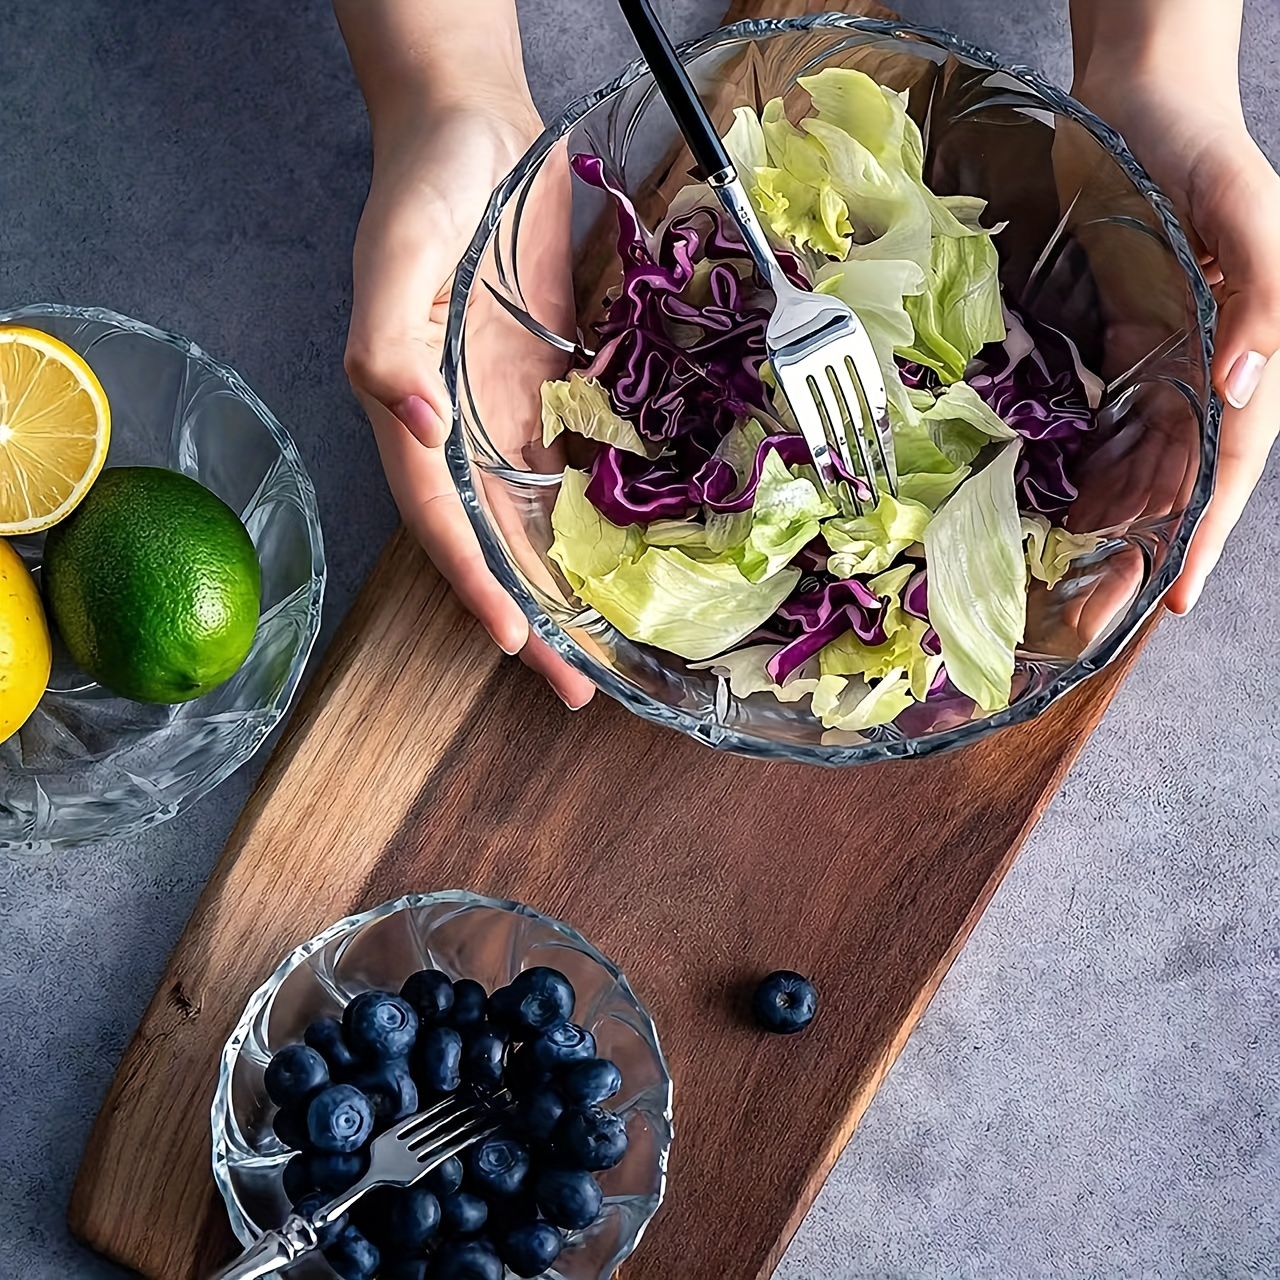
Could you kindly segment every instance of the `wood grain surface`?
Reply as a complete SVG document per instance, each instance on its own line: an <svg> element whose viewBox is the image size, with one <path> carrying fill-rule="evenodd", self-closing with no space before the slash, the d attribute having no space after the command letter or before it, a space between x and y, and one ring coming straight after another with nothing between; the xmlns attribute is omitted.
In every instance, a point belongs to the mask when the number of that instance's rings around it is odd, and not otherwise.
<svg viewBox="0 0 1280 1280"><path fill-rule="evenodd" d="M87 1243L152 1280L199 1280L235 1247L210 1175L209 1107L220 1049L247 998L288 950L337 918L403 893L460 887L517 899L574 924L623 967L656 1020L675 1080L676 1132L668 1200L625 1274L628 1280L765 1280L902 1044L1143 644L1037 721L951 756L838 773L719 755L631 716L603 698L574 716L519 664L503 661L402 530L390 542L293 717L219 861L118 1070L85 1153L70 1208L71 1228ZM822 994L821 1016L801 1038L762 1036L744 1018L744 993L764 971L784 966L810 973ZM731 13L799 12L825 5L743 0Z"/></svg>

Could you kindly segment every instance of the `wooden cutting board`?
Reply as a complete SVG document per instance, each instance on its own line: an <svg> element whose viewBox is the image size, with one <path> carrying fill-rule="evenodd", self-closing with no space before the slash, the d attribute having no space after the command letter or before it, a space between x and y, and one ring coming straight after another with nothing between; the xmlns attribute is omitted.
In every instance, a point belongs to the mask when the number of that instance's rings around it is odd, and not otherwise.
<svg viewBox="0 0 1280 1280"><path fill-rule="evenodd" d="M337 918L404 893L460 887L523 901L574 924L621 965L654 1015L675 1081L676 1133L668 1200L625 1274L628 1280L750 1280L768 1277L870 1099L1031 828L1125 676L1146 632L1119 662L1035 722L948 757L838 772L725 757L638 719L603 698L574 716L520 665L502 659L402 530L390 542L290 723L197 905L114 1081L89 1142L69 1210L72 1229L91 1246L153 1280L199 1280L235 1248L210 1175L209 1109L218 1053L247 998L288 950ZM779 966L807 972L821 991L822 1013L803 1037L767 1037L743 1017L744 993L761 974ZM740 3L732 16L819 6Z"/></svg>

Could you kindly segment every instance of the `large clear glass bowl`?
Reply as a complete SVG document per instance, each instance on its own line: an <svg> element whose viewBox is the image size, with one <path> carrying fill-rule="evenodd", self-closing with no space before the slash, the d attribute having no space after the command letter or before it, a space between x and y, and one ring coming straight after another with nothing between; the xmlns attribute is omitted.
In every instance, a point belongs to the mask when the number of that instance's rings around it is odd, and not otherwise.
<svg viewBox="0 0 1280 1280"><path fill-rule="evenodd" d="M448 453L453 475L491 569L521 605L539 635L605 691L639 714L714 746L758 756L840 765L930 753L1031 718L1116 656L1173 581L1212 488L1220 412L1207 377L1216 308L1175 216L1113 131L1033 71L1011 66L943 32L890 22L826 14L806 18L741 22L683 46L684 60L722 130L735 108L783 96L802 114L806 98L796 79L833 65L856 67L909 97L909 110L925 135L927 181L936 192L984 196L991 220L1009 222L998 238L1004 294L1033 317L1064 329L1108 386L1097 427L1073 477L1081 491L1066 525L1103 538L1096 551L1076 561L1056 590L1032 589L1010 707L991 716L955 705L912 709L895 723L860 734L825 731L803 704L781 704L766 693L734 698L721 677L625 637L575 596L547 554L562 457L541 448L538 387L545 377L562 377L577 343L589 344L602 293L620 277L616 253L582 250L605 208L601 195L568 175L568 156L588 150L602 156L654 227L693 167L647 71L638 63L556 119L498 191L456 277L444 370L458 407Z"/></svg>
<svg viewBox="0 0 1280 1280"><path fill-rule="evenodd" d="M19 324L49 332L83 355L101 382L112 407L112 433L107 466L162 465L187 473L226 501L245 520L262 568L262 612L250 654L233 678L200 699L172 706L148 705L114 696L76 668L56 640L50 688L25 726L0 746L0 849L29 856L57 848L114 837L165 821L222 781L251 756L283 715L297 687L320 623L325 566L315 492L296 449L281 424L237 374L185 339L109 311L54 305L34 305L0 312L0 324ZM14 540L29 566L38 572L44 535Z"/></svg>
<svg viewBox="0 0 1280 1280"><path fill-rule="evenodd" d="M353 996L366 989L398 990L410 973L433 966L455 978L472 977L491 991L506 984L523 968L545 964L561 970L572 982L577 998L573 1018L594 1033L600 1054L617 1063L624 1083L611 1107L625 1118L630 1147L621 1164L599 1176L606 1196L601 1218L585 1232L577 1233L548 1276L556 1280L606 1280L634 1249L663 1199L672 1133L672 1084L653 1021L619 970L574 929L515 902L480 897L460 890L404 897L337 923L293 951L251 999L223 1051L212 1112L213 1171L236 1235L246 1246L265 1229L281 1224L290 1210L281 1186L282 1169L292 1154L275 1136L270 1123L276 1109L265 1092L264 1070L274 1051L300 1039L311 1020L338 1014ZM332 1280L334 1272L315 1254L289 1271L300 1280Z"/></svg>

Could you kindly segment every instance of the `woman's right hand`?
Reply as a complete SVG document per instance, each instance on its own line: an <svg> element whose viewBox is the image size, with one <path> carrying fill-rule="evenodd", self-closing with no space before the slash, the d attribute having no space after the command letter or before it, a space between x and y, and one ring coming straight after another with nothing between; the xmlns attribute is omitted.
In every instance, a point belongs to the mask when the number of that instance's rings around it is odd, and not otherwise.
<svg viewBox="0 0 1280 1280"><path fill-rule="evenodd" d="M579 709L592 697L594 686L531 634L524 614L491 574L456 492L442 452L453 410L440 371L449 296L454 271L484 213L491 192L542 129L532 102L521 92L504 96L490 89L482 100L405 113L376 137L373 179L355 241L353 306L345 357L346 371L372 425L389 486L403 520L468 610L482 623L498 646L544 676L568 707Z"/></svg>

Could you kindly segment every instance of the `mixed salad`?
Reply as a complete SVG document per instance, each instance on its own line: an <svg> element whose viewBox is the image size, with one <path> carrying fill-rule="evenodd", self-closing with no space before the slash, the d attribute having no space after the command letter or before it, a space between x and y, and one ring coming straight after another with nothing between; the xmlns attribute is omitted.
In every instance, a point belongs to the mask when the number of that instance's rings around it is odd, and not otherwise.
<svg viewBox="0 0 1280 1280"><path fill-rule="evenodd" d="M706 185L685 187L652 234L601 158L583 153L572 160L577 178L610 194L617 210L622 281L598 324L595 352L583 352L567 376L541 389L544 445L567 432L594 443L589 467L567 470L554 507L552 557L577 595L632 640L659 647L724 677L737 697L761 694L808 706L826 729L861 731L895 720L920 704L943 701L990 713L1008 705L1031 579L1051 589L1098 540L1061 527L1073 498L1072 468L1094 426L1102 389L1067 336L1020 313L1001 298L996 226L985 227L983 199L935 195L923 181L923 142L901 96L854 69L829 69L799 82L811 99L810 114L793 124L780 101L738 110L725 142L791 277L850 303L866 325L884 371L900 476L898 497L882 492L874 511L859 515L846 486L826 494L765 360L765 331L772 299Z"/></svg>

